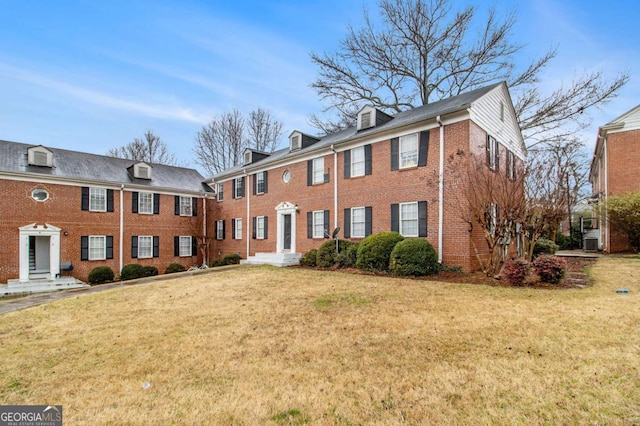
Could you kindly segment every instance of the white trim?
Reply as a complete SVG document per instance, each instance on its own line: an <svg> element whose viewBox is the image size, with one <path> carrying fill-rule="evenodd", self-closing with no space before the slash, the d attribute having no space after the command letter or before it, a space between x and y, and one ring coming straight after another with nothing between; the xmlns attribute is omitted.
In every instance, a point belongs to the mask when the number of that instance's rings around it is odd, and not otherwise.
<svg viewBox="0 0 640 426"><path fill-rule="evenodd" d="M399 222L398 226L399 232L403 237L419 237L420 229L419 218L420 220L419 206L417 201L413 202L400 203L399 206L398 218ZM411 220L411 221L415 220L416 226L416 234L403 234L403 216L402 207L409 205L415 205L415 210L416 218Z"/></svg>
<svg viewBox="0 0 640 426"><path fill-rule="evenodd" d="M19 228L19 282L29 282L29 236L39 236L50 237L49 258L50 265L49 278L53 280L60 272L60 234L61 228L56 227L47 223L40 225L33 223Z"/></svg>
<svg viewBox="0 0 640 426"><path fill-rule="evenodd" d="M297 212L298 208L297 205L287 202L282 202L276 206L277 218L276 222L277 228L277 234L276 253L296 253L296 232ZM291 216L291 246L290 250L285 251L283 247L284 245L284 216L288 214Z"/></svg>

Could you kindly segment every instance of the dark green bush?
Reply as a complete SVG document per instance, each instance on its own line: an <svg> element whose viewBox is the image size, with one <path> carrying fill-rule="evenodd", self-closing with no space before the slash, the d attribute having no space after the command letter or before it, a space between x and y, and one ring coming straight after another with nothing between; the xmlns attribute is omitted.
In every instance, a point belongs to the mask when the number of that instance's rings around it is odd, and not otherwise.
<svg viewBox="0 0 640 426"><path fill-rule="evenodd" d="M350 247L356 243L345 240L338 240L338 253L336 253L336 244L335 240L328 240L321 245L317 252L316 265L320 267L333 267L336 263L336 258L339 253L345 253L348 249Z"/></svg>
<svg viewBox="0 0 640 426"><path fill-rule="evenodd" d="M562 250L567 250L572 248L570 242L571 242L569 236L567 236L559 232L558 232L556 236L556 238L555 242L559 249Z"/></svg>
<svg viewBox="0 0 640 426"><path fill-rule="evenodd" d="M90 273L88 279L89 283L94 284L105 283L103 282L114 281L115 275L113 271L110 267L106 266L100 266L93 269Z"/></svg>
<svg viewBox="0 0 640 426"><path fill-rule="evenodd" d="M439 272L439 266L436 252L432 246L427 240L419 238L409 238L397 243L391 252L389 269L393 274L403 276L417 276L432 275Z"/></svg>
<svg viewBox="0 0 640 426"><path fill-rule="evenodd" d="M335 261L337 266L347 268L351 267L355 267L357 258L357 252L359 244L357 243L351 243L346 250L341 252L336 255Z"/></svg>
<svg viewBox="0 0 640 426"><path fill-rule="evenodd" d="M172 263L166 268L165 273L166 274L181 272L185 271L186 269L184 266L178 263Z"/></svg>
<svg viewBox="0 0 640 426"><path fill-rule="evenodd" d="M212 268L217 267L224 266L225 264L223 258L219 258L221 259L216 259L210 262L208 266Z"/></svg>
<svg viewBox="0 0 640 426"><path fill-rule="evenodd" d="M540 238L536 243L533 250L533 256L534 258L542 254L546 254L551 255L555 254L558 249L558 245L557 245L552 241L548 239L544 238Z"/></svg>
<svg viewBox="0 0 640 426"><path fill-rule="evenodd" d="M396 244L404 239L398 232L382 232L380 233L371 235L362 240L359 245L357 252L357 257L356 266L361 269L372 271L389 271L389 266L391 253Z"/></svg>
<svg viewBox="0 0 640 426"><path fill-rule="evenodd" d="M146 277L153 276L157 276L159 271L158 271L157 267L153 266L144 266L143 269L143 276Z"/></svg>
<svg viewBox="0 0 640 426"><path fill-rule="evenodd" d="M300 260L300 265L304 266L308 266L312 267L316 266L317 252L319 251L316 249L312 249L303 254L303 255Z"/></svg>
<svg viewBox="0 0 640 426"><path fill-rule="evenodd" d="M234 253L233 253L225 255L222 259L222 261L224 265L228 265L239 264L241 259L241 255Z"/></svg>
<svg viewBox="0 0 640 426"><path fill-rule="evenodd" d="M501 279L510 285L515 286L522 286L532 266L529 262L524 259L519 258L517 259L511 259L506 261L500 273Z"/></svg>
<svg viewBox="0 0 640 426"><path fill-rule="evenodd" d="M566 262L562 259L558 257L550 255L540 255L532 262L536 272L540 277L542 281L553 284L558 284L564 275L566 267Z"/></svg>
<svg viewBox="0 0 640 426"><path fill-rule="evenodd" d="M145 276L144 266L137 264L128 264L123 267L120 273L121 280L129 280L139 278Z"/></svg>

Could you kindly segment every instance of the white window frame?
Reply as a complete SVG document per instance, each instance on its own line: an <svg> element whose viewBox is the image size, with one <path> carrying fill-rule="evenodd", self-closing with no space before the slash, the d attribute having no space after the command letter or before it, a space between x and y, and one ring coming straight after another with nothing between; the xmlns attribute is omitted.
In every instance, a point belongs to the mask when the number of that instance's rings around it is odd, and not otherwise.
<svg viewBox="0 0 640 426"><path fill-rule="evenodd" d="M256 194L265 194L266 178L264 170L263 172L258 172L256 175Z"/></svg>
<svg viewBox="0 0 640 426"><path fill-rule="evenodd" d="M224 184L221 182L219 183L217 183L216 193L217 201L223 201L224 188Z"/></svg>
<svg viewBox="0 0 640 426"><path fill-rule="evenodd" d="M153 214L154 208L154 194L150 192L138 192L138 214Z"/></svg>
<svg viewBox="0 0 640 426"><path fill-rule="evenodd" d="M244 193L245 189L243 184L244 179L242 178L237 178L233 181L234 183L234 197L235 199L239 198L243 198L238 195L239 189L241 186L243 190Z"/></svg>
<svg viewBox="0 0 640 426"><path fill-rule="evenodd" d="M312 238L325 238L324 217L324 210L317 211L312 211Z"/></svg>
<svg viewBox="0 0 640 426"><path fill-rule="evenodd" d="M319 157L321 158L316 158L312 160L312 184L324 183L324 157Z"/></svg>
<svg viewBox="0 0 640 426"><path fill-rule="evenodd" d="M300 149L301 147L301 135L297 134L293 135L292 135L290 139L290 149L291 151Z"/></svg>
<svg viewBox="0 0 640 426"><path fill-rule="evenodd" d="M360 147L354 148L351 151L351 169L350 176L352 177L365 176L365 146Z"/></svg>
<svg viewBox="0 0 640 426"><path fill-rule="evenodd" d="M351 231L350 233L352 238L364 238L366 233L366 211L365 207L357 207L355 208L351 208Z"/></svg>
<svg viewBox="0 0 640 426"><path fill-rule="evenodd" d="M256 219L256 239L265 239L265 226L264 228L265 220L265 216L258 216Z"/></svg>
<svg viewBox="0 0 640 426"><path fill-rule="evenodd" d="M239 240L243 239L242 238L242 218L236 218L235 221L235 234L234 239Z"/></svg>
<svg viewBox="0 0 640 426"><path fill-rule="evenodd" d="M192 255L192 237L190 236L179 236L179 257L191 257Z"/></svg>
<svg viewBox="0 0 640 426"><path fill-rule="evenodd" d="M193 216L192 197L180 196L180 216Z"/></svg>
<svg viewBox="0 0 640 426"><path fill-rule="evenodd" d="M398 142L399 168L402 169L416 167L418 166L418 158L419 144L418 133L413 133L415 134L405 135L400 137Z"/></svg>
<svg viewBox="0 0 640 426"><path fill-rule="evenodd" d="M88 260L106 260L106 236L92 235L88 237Z"/></svg>
<svg viewBox="0 0 640 426"><path fill-rule="evenodd" d="M411 202L409 203L401 203L399 206L399 230L401 235L405 237L419 237L419 209L418 202ZM409 212L405 211L410 207L415 209L415 217L405 217ZM415 227L415 233L409 232L408 227L410 229Z"/></svg>
<svg viewBox="0 0 640 426"><path fill-rule="evenodd" d="M99 212L107 212L107 192L106 188L97 188L91 187L89 190L89 210Z"/></svg>
<svg viewBox="0 0 640 426"><path fill-rule="evenodd" d="M216 223L216 240L221 240L223 239L224 229L224 220L217 220Z"/></svg>
<svg viewBox="0 0 640 426"><path fill-rule="evenodd" d="M138 236L138 249L137 258L153 258L153 236ZM148 250L148 254L142 250Z"/></svg>

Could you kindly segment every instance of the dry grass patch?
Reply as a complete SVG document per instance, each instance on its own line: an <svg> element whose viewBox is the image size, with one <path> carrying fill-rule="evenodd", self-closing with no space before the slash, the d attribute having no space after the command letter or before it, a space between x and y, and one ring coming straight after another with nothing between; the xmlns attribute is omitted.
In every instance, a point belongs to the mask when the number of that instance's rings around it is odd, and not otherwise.
<svg viewBox="0 0 640 426"><path fill-rule="evenodd" d="M62 404L68 424L426 424L631 424L640 422L640 375L637 364L640 357L640 261L632 259L601 259L590 271L596 284L588 289L557 291L438 283L297 269L255 268L186 278L180 281L159 282L60 301L0 317L0 404ZM629 288L629 295L615 294L619 287Z"/></svg>

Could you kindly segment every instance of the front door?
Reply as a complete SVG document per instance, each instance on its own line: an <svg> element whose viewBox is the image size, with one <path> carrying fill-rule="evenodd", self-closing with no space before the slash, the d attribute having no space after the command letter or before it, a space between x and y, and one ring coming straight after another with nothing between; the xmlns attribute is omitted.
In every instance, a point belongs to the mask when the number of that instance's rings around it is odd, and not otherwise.
<svg viewBox="0 0 640 426"><path fill-rule="evenodd" d="M291 214L286 214L283 216L284 224L284 234L283 249L289 251L291 250Z"/></svg>

